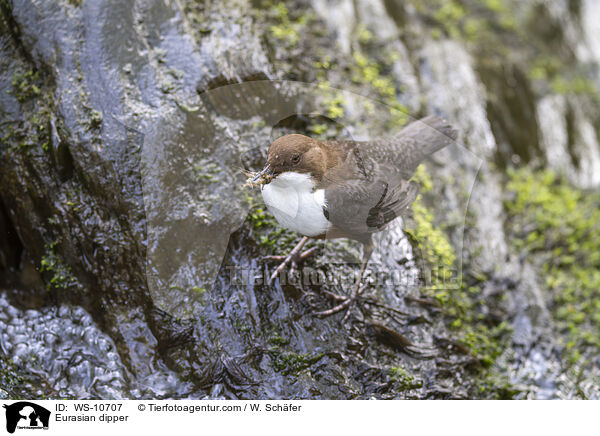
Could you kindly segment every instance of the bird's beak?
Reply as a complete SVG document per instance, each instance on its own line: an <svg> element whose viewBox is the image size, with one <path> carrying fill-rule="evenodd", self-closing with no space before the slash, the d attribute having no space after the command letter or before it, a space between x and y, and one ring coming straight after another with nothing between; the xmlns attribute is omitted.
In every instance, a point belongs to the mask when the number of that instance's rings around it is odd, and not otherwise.
<svg viewBox="0 0 600 436"><path fill-rule="evenodd" d="M267 165L258 173L255 176L252 180L253 183L258 183L256 182L262 181L263 184L267 184L270 183L273 178L273 172L269 164L265 164Z"/></svg>

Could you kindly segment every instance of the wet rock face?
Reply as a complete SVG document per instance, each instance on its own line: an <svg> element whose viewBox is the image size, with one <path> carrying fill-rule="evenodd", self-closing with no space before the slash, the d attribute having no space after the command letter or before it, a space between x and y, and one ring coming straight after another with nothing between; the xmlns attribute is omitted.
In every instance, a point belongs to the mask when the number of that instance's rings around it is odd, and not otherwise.
<svg viewBox="0 0 600 436"><path fill-rule="evenodd" d="M126 381L125 371L114 344L110 338L98 331L89 315L80 307L70 308L65 306L44 308L40 311L30 309L24 311L10 305L5 294L0 298L0 330L2 334L3 353L9 358L16 369L26 367L31 371L40 371L45 374L46 380L31 393L38 398L46 394L57 395L66 394L75 398L98 397L120 397ZM4 397L9 397L11 393L5 391L0 394ZM24 378L30 375L25 372L19 375ZM10 388L9 384L3 385L4 389Z"/></svg>
<svg viewBox="0 0 600 436"><path fill-rule="evenodd" d="M506 166L527 162L548 166L581 187L598 187L598 92L588 83L599 75L596 2L524 2L515 13L501 6L440 7L434 0L309 2L197 3L130 2L14 1L1 3L0 38L0 279L0 353L7 361L0 366L3 396L69 396L77 398L403 398L598 396L587 364L599 355L593 347L584 349L585 361L570 366L552 359L563 347L539 261L523 256L505 216ZM376 268L414 274L422 282L372 284L348 324L340 325L342 316L317 319L310 312L329 307L350 288L341 283L265 286L259 279L264 254L282 254L292 246L296 235L280 231L255 194L226 188L244 181L235 166L261 165L273 136L294 131L324 138L384 136L401 128L410 118L433 112L446 116L461 130L461 144L474 154L452 151L419 173L423 196L415 208L414 222L392 228L374 256ZM317 243L318 255L307 267L349 278L356 270L357 246L343 241ZM462 257L461 286L448 290L423 278L435 266L454 267ZM279 79L318 83L308 93L283 82L260 82ZM530 22L534 12L559 32L549 41L543 26ZM224 229L233 233L215 243L210 237ZM157 258L175 261L154 270ZM534 47L532 54L520 42L529 37ZM244 91L235 86L246 81L256 84ZM211 275L209 284L193 281ZM507 51L515 55L502 64ZM460 209L470 199L469 212Z"/></svg>

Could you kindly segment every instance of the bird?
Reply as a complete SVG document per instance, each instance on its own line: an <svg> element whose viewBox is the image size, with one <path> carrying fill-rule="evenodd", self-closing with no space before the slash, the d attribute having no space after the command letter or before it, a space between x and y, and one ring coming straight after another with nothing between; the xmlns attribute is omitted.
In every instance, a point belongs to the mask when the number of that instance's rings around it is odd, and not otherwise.
<svg viewBox="0 0 600 436"><path fill-rule="evenodd" d="M348 139L330 140L319 140L297 133L285 135L274 140L269 146L266 163L261 171L251 173L246 184L260 187L264 203L280 225L303 236L288 256L276 256L284 260L270 277L270 283L291 262L298 262L309 254L300 252L309 239L325 239L346 238L359 241L363 247L359 277L349 297L331 309L314 313L319 316L328 316L348 308L347 316L354 301L363 289L361 282L374 247L372 235L383 230L393 220L408 213L419 192L419 185L411 179L420 163L427 157L455 141L459 132L444 119L435 115L411 122L395 135L366 141L357 141Z"/></svg>

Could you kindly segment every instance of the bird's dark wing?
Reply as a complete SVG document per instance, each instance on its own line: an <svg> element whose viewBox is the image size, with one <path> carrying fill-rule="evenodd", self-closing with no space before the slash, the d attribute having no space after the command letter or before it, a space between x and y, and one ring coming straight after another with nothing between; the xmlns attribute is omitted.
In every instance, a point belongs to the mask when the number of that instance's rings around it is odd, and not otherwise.
<svg viewBox="0 0 600 436"><path fill-rule="evenodd" d="M397 217L403 215L407 215L410 207L416 198L419 192L419 187L416 182L403 181L398 185L391 188L387 186L379 202L374 207L370 209L366 221L367 227L370 229L382 230L386 225Z"/></svg>
<svg viewBox="0 0 600 436"><path fill-rule="evenodd" d="M332 232L348 237L361 240L372 233L380 231L390 222L400 215L405 215L418 194L419 190L418 184L403 179L400 171L393 166L377 164L368 165L373 167L369 173L363 176L355 174L351 177L339 182L330 183L325 192L326 211L325 215L332 225ZM329 235L329 237L337 237L337 235Z"/></svg>

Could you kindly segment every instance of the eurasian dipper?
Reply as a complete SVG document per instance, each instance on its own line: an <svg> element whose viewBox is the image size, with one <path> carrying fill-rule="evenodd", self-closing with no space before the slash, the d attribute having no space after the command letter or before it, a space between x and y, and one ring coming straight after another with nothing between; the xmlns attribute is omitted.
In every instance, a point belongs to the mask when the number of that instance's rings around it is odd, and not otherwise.
<svg viewBox="0 0 600 436"><path fill-rule="evenodd" d="M350 238L363 243L363 253L358 281L350 297L332 309L317 313L322 316L333 314L350 306L362 290L360 284L367 264L373 249L372 234L383 230L386 225L397 217L406 213L419 193L419 187L415 182L409 181L418 166L426 157L452 143L457 138L457 131L446 121L436 116L430 116L410 124L392 137L363 142L350 140L322 141L298 134L291 134L276 139L270 146L266 165L262 171L251 175L248 183L253 186L260 185L265 203L280 225L297 232L304 236L271 277L271 281L291 262L305 257L300 251L309 238Z"/></svg>

